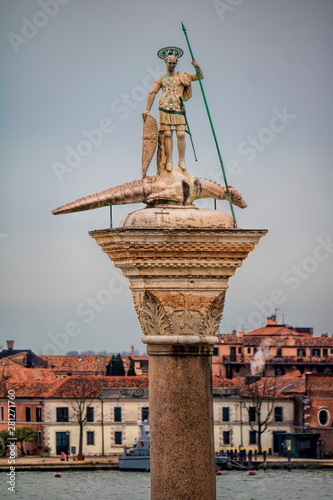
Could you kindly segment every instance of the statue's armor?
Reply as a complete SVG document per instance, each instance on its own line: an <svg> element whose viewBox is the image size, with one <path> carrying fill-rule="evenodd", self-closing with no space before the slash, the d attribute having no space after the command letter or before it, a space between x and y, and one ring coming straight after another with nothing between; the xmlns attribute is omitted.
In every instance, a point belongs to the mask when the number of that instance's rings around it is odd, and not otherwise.
<svg viewBox="0 0 333 500"><path fill-rule="evenodd" d="M188 100L191 96L191 82L198 79L197 75L186 72L176 72L173 76L163 75L155 79L152 92L156 93L162 88L162 93L159 102L159 114L160 130L175 129L185 130L185 117L182 111L182 106L180 98L184 101Z"/></svg>

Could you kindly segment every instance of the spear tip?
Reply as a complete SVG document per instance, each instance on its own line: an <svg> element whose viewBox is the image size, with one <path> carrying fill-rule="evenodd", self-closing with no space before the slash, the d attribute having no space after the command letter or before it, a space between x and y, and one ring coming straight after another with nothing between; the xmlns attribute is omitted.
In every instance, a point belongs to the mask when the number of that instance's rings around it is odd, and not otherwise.
<svg viewBox="0 0 333 500"><path fill-rule="evenodd" d="M186 28L184 24L182 23L184 22L181 22L182 28L183 31L186 32Z"/></svg>

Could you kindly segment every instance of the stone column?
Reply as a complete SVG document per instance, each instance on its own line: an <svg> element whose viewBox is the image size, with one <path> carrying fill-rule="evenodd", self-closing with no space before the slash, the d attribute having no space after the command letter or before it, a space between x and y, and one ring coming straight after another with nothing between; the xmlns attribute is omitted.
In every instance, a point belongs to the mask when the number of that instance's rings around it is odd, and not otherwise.
<svg viewBox="0 0 333 500"><path fill-rule="evenodd" d="M217 341L216 333L221 318L228 281L266 231L233 229L229 216L215 210L188 208L157 207L140 210L126 216L118 229L92 231L91 235L130 281L134 304L144 334L143 341L147 346L149 357L151 451L151 500L212 500L216 499L214 455L211 358L213 346Z"/></svg>

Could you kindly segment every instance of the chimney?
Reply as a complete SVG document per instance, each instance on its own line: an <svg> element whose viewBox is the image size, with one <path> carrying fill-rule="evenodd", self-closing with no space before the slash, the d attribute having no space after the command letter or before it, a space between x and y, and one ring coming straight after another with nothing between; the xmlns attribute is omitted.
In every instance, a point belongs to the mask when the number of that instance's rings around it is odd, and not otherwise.
<svg viewBox="0 0 333 500"><path fill-rule="evenodd" d="M9 350L13 350L14 342L13 340L8 340L6 341L7 345L7 349Z"/></svg>
<svg viewBox="0 0 333 500"><path fill-rule="evenodd" d="M254 383L261 379L261 376L250 375L246 375L248 376L245 376L245 385L249 385Z"/></svg>
<svg viewBox="0 0 333 500"><path fill-rule="evenodd" d="M270 325L277 325L276 317L277 316L273 315L272 316L267 318L267 326Z"/></svg>

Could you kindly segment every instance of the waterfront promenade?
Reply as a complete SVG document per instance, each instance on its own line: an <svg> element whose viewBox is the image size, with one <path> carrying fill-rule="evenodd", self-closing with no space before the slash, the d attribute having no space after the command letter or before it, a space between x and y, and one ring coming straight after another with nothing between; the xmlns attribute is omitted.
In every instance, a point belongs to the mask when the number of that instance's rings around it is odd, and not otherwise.
<svg viewBox="0 0 333 500"><path fill-rule="evenodd" d="M61 461L59 457L23 456L25 457L17 457L15 461L15 470L20 471L34 471L85 470L114 470L118 469L118 456L99 457L87 457L81 461L74 461L71 456L68 461ZM313 459L297 459L293 458L290 465L292 469L333 469L333 459L328 459L317 460ZM288 469L288 459L283 457L267 456L267 469ZM0 472L8 472L9 467L8 458L0 458ZM256 461L252 461L252 469L264 469L264 464L261 457Z"/></svg>

